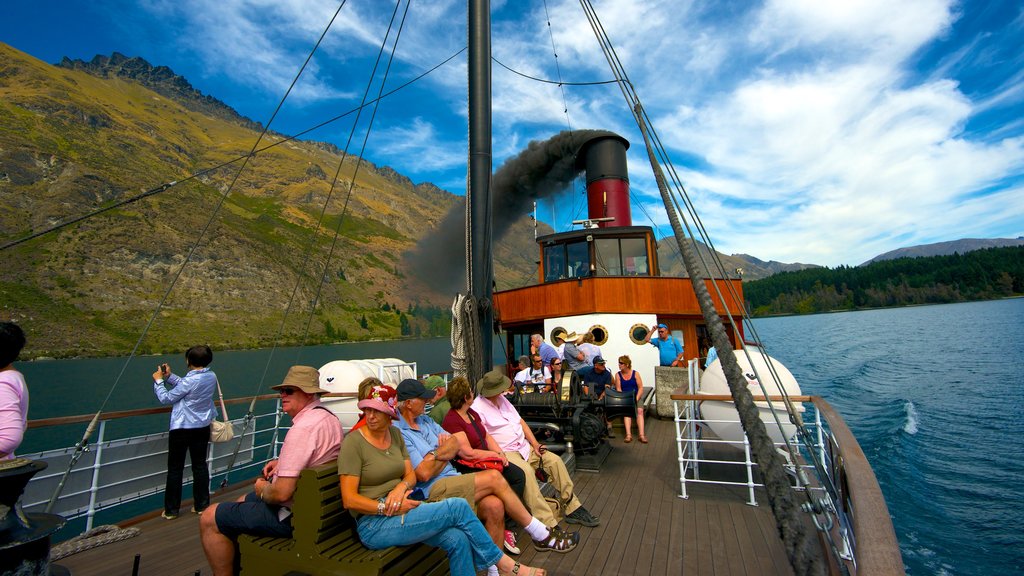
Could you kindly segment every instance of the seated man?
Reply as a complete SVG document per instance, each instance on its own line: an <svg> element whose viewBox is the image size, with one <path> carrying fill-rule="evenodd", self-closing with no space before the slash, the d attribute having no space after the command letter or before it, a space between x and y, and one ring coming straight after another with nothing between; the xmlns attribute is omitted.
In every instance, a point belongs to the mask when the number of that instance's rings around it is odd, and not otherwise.
<svg viewBox="0 0 1024 576"><path fill-rule="evenodd" d="M591 527L599 525L599 519L588 512L573 492L574 485L562 459L558 456L546 451L512 405L502 393L509 384L509 379L499 371L491 370L477 384L479 395L472 404L486 430L504 451L510 463L518 466L525 472L526 480L524 499L527 506L533 514L548 526L555 526L555 516L540 491L535 472L539 468L543 468L558 493L558 499L566 513L566 521Z"/></svg>
<svg viewBox="0 0 1024 576"><path fill-rule="evenodd" d="M440 425L451 408L449 401L446 396L447 388L446 383L442 377L437 375L431 375L423 381L425 387L434 392L434 396L430 403L430 409L426 412L434 421Z"/></svg>
<svg viewBox="0 0 1024 576"><path fill-rule="evenodd" d="M530 515L519 498L498 470L487 470L462 476L449 462L458 455L459 447L458 440L443 429L424 413L425 401L434 397L434 393L417 380L407 378L398 385L399 417L396 426L401 432L417 482L409 498L436 502L447 498L460 497L466 500L475 511L496 544L501 547L505 540L504 520L506 509L513 519L523 525L534 540L535 548L540 551L568 552L578 544L578 534L569 534Z"/></svg>
<svg viewBox="0 0 1024 576"><path fill-rule="evenodd" d="M534 392L547 392L552 382L550 370L545 366L539 354L533 353L530 357L530 366L516 374L516 386L523 392L529 393Z"/></svg>
<svg viewBox="0 0 1024 576"><path fill-rule="evenodd" d="M237 546L236 538L241 534L261 536L290 537L292 533L290 508L301 470L337 460L343 434L340 420L320 403L319 395L328 392L319 387L319 373L315 368L304 366L292 366L281 385L271 387L280 391L282 408L294 421L285 437L279 459L268 462L263 469L263 476L256 479L253 491L240 498L237 502L213 504L203 512L200 521L201 542L214 576L229 576L235 572L234 562Z"/></svg>
<svg viewBox="0 0 1024 576"><path fill-rule="evenodd" d="M595 356L593 365L582 368L576 372L582 380L584 393L590 395L592 392L595 399L601 399L604 395L605 388L612 384L612 373L606 369L606 360L601 356Z"/></svg>
<svg viewBox="0 0 1024 576"><path fill-rule="evenodd" d="M593 365L581 368L577 373L582 381L584 394L589 395L592 393L597 400L603 399L606 387L612 386L612 373L606 369L606 360L601 356L596 356L593 360ZM609 437L614 437L612 430L611 422L606 422Z"/></svg>

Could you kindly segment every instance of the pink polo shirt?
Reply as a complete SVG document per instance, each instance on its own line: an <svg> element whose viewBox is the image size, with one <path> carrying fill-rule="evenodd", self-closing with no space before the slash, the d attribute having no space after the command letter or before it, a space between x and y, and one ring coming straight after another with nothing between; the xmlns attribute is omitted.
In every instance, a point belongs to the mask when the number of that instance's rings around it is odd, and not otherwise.
<svg viewBox="0 0 1024 576"><path fill-rule="evenodd" d="M317 398L294 416L292 426L286 434L280 454L275 475L279 477L299 477L303 469L313 467L336 460L339 452L343 436L341 424L337 416L325 408L320 410L321 402ZM290 507L293 501L289 501L282 504Z"/></svg>
<svg viewBox="0 0 1024 576"><path fill-rule="evenodd" d="M520 453L524 459L529 459L531 448L522 427L522 420L515 408L503 395L498 395L497 400L497 405L487 398L477 396L472 405L473 410L476 411L488 434L493 437L502 450L508 452L512 451Z"/></svg>
<svg viewBox="0 0 1024 576"><path fill-rule="evenodd" d="M14 458L14 452L22 442L27 423L27 416L29 405L29 393L23 375L17 370L11 369L0 371L0 452L7 453L6 459Z"/></svg>

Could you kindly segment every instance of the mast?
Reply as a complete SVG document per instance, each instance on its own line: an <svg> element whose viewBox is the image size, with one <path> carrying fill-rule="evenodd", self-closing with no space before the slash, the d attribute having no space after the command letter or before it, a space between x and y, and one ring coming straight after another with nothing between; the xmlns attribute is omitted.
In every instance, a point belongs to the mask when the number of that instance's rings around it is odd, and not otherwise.
<svg viewBox="0 0 1024 576"><path fill-rule="evenodd" d="M491 129L491 37L489 0L469 0L468 15L468 61L469 147L467 201L467 288L477 302L481 358L480 373L470 375L472 383L492 367L493 317L492 301L493 285L493 271L491 241L492 220L491 213L492 138Z"/></svg>

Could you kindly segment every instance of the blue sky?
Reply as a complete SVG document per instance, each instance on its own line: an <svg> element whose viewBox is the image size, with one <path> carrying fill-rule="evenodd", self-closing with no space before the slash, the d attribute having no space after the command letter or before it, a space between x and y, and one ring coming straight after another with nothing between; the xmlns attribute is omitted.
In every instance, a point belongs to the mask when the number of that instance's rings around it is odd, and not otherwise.
<svg viewBox="0 0 1024 576"><path fill-rule="evenodd" d="M1024 5L1015 1L881 0L848 1L688 2L676 0L595 0L598 14L719 251L748 254L762 259L827 265L854 264L902 246L957 239L1024 236L1024 38ZM0 40L47 62L119 52L166 66L251 119L266 122L338 5L318 0L194 0L90 1L8 0L0 26ZM615 85L560 87L528 80L494 65L494 167L532 141L568 128L613 129L635 143L629 155L635 222L670 233L636 129ZM374 121L365 156L376 163L389 165L418 182L429 181L456 193L464 193L466 168L465 57L463 53L416 84L385 100ZM361 99L395 4L382 0L348 0L272 127L290 135L353 108ZM492 0L495 59L529 76L577 83L612 78L577 0ZM413 0L390 72L388 88L408 81L461 50L466 43L463 0ZM541 207L540 218L563 230L585 203L581 185ZM352 127L351 119L337 122L308 136L344 147ZM354 153L362 142L368 117L364 115L352 140Z"/></svg>

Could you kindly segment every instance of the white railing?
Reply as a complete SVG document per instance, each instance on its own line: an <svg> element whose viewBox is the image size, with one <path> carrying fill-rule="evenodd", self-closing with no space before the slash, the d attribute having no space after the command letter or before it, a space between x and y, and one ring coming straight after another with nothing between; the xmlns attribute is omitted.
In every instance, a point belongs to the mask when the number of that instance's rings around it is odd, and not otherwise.
<svg viewBox="0 0 1024 576"><path fill-rule="evenodd" d="M752 460L749 439L743 434L742 459L721 459L728 456L728 450L711 450L726 455L719 458L705 458L705 447L717 447L738 444L733 440L705 437L704 432L711 423L739 423L739 416L729 420L711 420L703 418L700 412L700 399L673 400L681 499L689 498L687 483L741 486L746 488L748 505L758 506L755 488L764 487L763 483L755 481L755 474L758 464ZM839 478L842 473L842 461L836 457L838 442L815 402L804 402L805 409L813 410L811 414L804 413L803 425L814 442L809 445L797 442L801 462L793 463L789 457L784 443L775 443L776 448L786 459L786 467L793 481L795 491L811 491L819 496L815 498L826 510L824 515L838 519L837 527L826 526L825 530L836 529L839 556L844 560L852 560L854 553L854 534L842 483ZM743 467L745 471L745 482L701 476L700 464ZM695 395L699 386L699 373L695 361L689 364L689 395ZM814 456L821 465L825 478L820 478L819 472L812 463ZM835 497L828 496L824 483L828 483L836 493ZM806 478L818 480L807 485ZM811 397L800 397L807 401Z"/></svg>
<svg viewBox="0 0 1024 576"><path fill-rule="evenodd" d="M110 437L108 424L116 420L100 420L95 441L81 454L52 510L68 520L84 518L87 531L92 528L97 514L163 492L167 473L168 432L122 437ZM267 461L277 457L287 429L278 399L270 411L255 415L244 435L241 434L244 418L231 420L238 435L229 442L210 444L207 459L212 485L215 477L228 472L240 479L255 475ZM27 512L43 512L75 452L75 445L18 456L47 463L48 469L33 477L20 501ZM185 466L182 485L191 485L193 481L190 468ZM229 472L228 465L234 455L235 460ZM346 410L339 413L351 415L356 413ZM133 415L118 420L131 419Z"/></svg>

